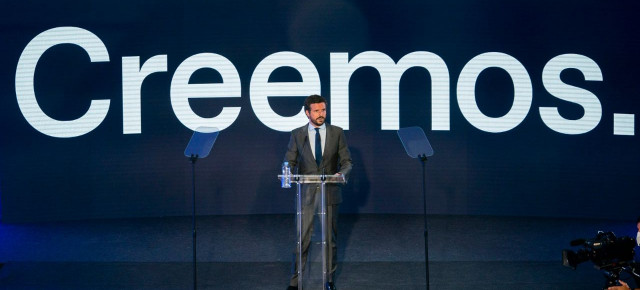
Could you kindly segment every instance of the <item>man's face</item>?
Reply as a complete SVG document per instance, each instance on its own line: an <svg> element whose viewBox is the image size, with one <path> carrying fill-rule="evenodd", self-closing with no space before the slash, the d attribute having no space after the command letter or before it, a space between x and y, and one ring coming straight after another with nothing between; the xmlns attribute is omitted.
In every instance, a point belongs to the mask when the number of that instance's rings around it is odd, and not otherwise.
<svg viewBox="0 0 640 290"><path fill-rule="evenodd" d="M638 223L637 224L638 232L636 237L636 241L639 247L640 245L640 222Z"/></svg>
<svg viewBox="0 0 640 290"><path fill-rule="evenodd" d="M305 112L309 120L314 126L318 127L324 124L326 117L326 103L313 103L315 104L310 104L310 110L306 111Z"/></svg>

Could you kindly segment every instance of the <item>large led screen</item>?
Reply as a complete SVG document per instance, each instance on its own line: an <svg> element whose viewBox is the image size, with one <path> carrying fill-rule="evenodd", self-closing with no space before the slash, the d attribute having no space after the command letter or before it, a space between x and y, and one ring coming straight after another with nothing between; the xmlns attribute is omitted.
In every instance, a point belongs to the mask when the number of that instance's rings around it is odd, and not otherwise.
<svg viewBox="0 0 640 290"><path fill-rule="evenodd" d="M274 214L294 212L294 191L281 189L277 178L291 130L307 123L302 106L305 95L320 94L328 98L328 122L344 128L355 165L340 210L347 213L422 213L422 174L420 162L407 156L395 131L413 125L423 128L436 153L425 164L427 211L431 214L619 218L636 217L640 201L638 172L639 150L635 116L640 107L640 22L638 1L342 1L89 1L24 1L5 4L0 13L0 218L6 222L97 218L148 217L190 214L192 166L183 153L193 131L202 126L221 129L210 156L195 163L197 214Z"/></svg>

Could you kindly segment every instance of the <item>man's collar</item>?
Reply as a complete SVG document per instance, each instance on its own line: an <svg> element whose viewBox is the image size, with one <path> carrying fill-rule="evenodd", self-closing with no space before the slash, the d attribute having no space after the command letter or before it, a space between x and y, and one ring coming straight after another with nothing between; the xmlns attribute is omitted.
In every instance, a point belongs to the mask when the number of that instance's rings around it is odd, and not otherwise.
<svg viewBox="0 0 640 290"><path fill-rule="evenodd" d="M316 127L312 125L313 124L309 122L308 125L308 130L310 131L315 129ZM320 128L322 130L326 129L326 123L324 123L319 127L317 128Z"/></svg>

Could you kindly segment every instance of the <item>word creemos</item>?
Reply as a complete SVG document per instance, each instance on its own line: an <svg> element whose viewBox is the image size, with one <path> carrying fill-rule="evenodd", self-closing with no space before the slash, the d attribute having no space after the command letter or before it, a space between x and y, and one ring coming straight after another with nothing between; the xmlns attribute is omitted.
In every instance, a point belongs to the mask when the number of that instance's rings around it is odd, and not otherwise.
<svg viewBox="0 0 640 290"><path fill-rule="evenodd" d="M412 67L426 68L431 77L431 130L450 131L450 73L445 61L434 53L423 51L410 52L396 62L383 52L365 51L350 58L347 52L330 52L330 106L333 124L349 130L349 81L355 71L363 67L372 67L379 73L381 88L381 130L398 130L400 121L399 102L399 86L402 75ZM533 93L531 79L523 64L509 54L487 51L469 60L460 73L456 89L457 102L464 117L471 125L484 132L499 133L513 129L523 121L531 109ZM34 88L34 76L40 59L51 47L62 44L78 45L87 53L91 62L109 62L110 58L106 46L100 38L88 30L76 27L57 27L45 31L34 37L23 50L17 64L15 80L17 102L26 121L38 131L51 137L66 138L79 136L89 133L102 123L106 116L110 105L110 99L92 100L88 110L79 118L72 120L57 120L48 116L38 104ZM224 107L216 117L204 118L196 114L189 105L189 98L241 98L241 82L237 69L229 59L214 53L199 53L185 59L173 73L170 86L170 101L177 119L185 126L193 130L201 126L216 127L222 130L230 126L237 118L241 107ZM305 56L295 52L283 51L269 55L257 64L250 80L250 102L255 115L265 126L278 131L289 131L307 121L303 109L295 116L280 116L268 104L268 97L300 97L320 92L320 77L314 64ZM564 83L560 77L562 70L575 69L583 74L585 81L603 81L601 68L589 57L577 54L564 54L551 58L544 67L541 78L544 87L552 96L581 107L585 113L578 119L567 119L561 116L556 107L539 107L539 114L545 125L552 130L564 134L583 134L595 128L602 118L602 106L597 96L588 90ZM154 73L167 72L167 55L154 55L141 64L139 55L122 57L123 134L138 134L142 133L141 108L141 86L146 77ZM507 113L499 117L490 117L481 112L476 101L475 88L480 73L489 68L499 68L507 72L513 83L513 104ZM196 71L203 68L215 69L221 76L223 82L199 84L189 83L190 76ZM269 82L269 76L279 67L289 67L298 71L303 80L296 82ZM633 114L615 114L614 135L633 135Z"/></svg>

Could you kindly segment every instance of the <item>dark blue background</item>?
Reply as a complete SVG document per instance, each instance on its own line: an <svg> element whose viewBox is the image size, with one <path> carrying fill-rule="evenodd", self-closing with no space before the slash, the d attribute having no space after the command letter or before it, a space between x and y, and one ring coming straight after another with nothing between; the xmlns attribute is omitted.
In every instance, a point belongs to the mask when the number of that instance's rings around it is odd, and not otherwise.
<svg viewBox="0 0 640 290"><path fill-rule="evenodd" d="M241 214L286 213L294 211L294 191L280 189L276 177L290 134L269 129L257 119L249 101L249 83L255 66L269 54L290 50L304 55L314 63L320 75L323 93L331 102L329 78L329 53L348 51L350 58L364 51L381 51L396 60L413 51L430 51L445 59L451 78L451 131L431 131L431 79L424 69L412 68L405 73L400 84L400 127L419 125L424 128L436 152L427 164L428 213L435 214L634 218L639 211L638 136L613 136L613 113L638 114L640 53L638 1L370 1L133 1L110 3L103 1L25 1L4 4L0 12L0 216L4 222L48 220L186 215L190 213L191 174L189 161L181 155L192 133L174 116L169 97L171 78L178 65L190 55L207 52L223 55L235 64L242 82L242 98L192 101L192 110L204 117L215 117L223 106L241 106L239 118L220 135L211 155L197 164L198 214ZM394 131L380 131L380 76L373 68L362 68L355 72L350 83L350 130L346 132L355 165L352 177L344 192L343 213L422 213L420 162L408 157ZM525 120L513 130L496 134L479 131L463 117L458 107L455 90L459 73L468 61L481 53L496 51L512 55L526 67L533 85L533 104ZM28 124L18 108L15 91L15 68L21 52L32 38L50 28L73 25L93 32L106 44L111 62L91 64L81 48L71 45L53 46L40 61L35 78L39 106L53 118L70 120L83 115L92 99L111 99L110 111L101 125L85 136L63 139L43 135ZM556 105L565 118L580 118L581 106L552 97L541 84L542 68L552 57L568 53L582 54L596 61L603 73L603 82L585 82L580 72L569 70L563 73L563 81L593 92L602 102L603 117L596 129L582 135L565 135L552 131L542 122L537 108ZM168 72L151 74L142 86L142 134L122 134L122 56L140 56L141 63L158 54L168 54ZM514 91L510 77L500 69L487 69L476 84L477 103L488 116L502 116L510 109ZM283 115L294 115L299 109L304 98L289 98L270 101L275 111ZM296 71L281 69L272 75L271 81L294 81L300 78ZM193 75L192 82L216 82L218 73L204 70Z"/></svg>

